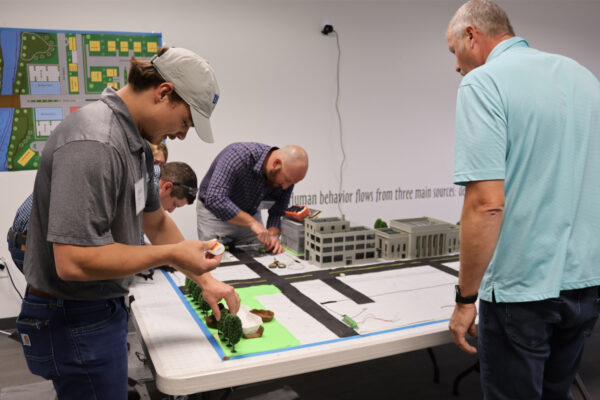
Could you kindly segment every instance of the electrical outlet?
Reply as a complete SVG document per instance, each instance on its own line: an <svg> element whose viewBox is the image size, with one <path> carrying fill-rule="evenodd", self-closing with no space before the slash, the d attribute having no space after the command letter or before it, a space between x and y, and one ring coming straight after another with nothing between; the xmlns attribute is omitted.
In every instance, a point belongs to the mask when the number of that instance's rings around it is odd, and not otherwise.
<svg viewBox="0 0 600 400"><path fill-rule="evenodd" d="M324 24L322 28L321 33L324 35L328 35L333 32L334 32L333 26L330 24Z"/></svg>

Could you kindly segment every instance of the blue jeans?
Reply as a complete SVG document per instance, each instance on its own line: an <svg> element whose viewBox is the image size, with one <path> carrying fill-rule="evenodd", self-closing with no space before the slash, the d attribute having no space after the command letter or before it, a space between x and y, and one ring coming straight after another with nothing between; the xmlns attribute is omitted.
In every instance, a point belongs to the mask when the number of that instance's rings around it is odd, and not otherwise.
<svg viewBox="0 0 600 400"><path fill-rule="evenodd" d="M44 378L52 380L59 399L97 399L118 400L127 398L127 348L128 314L123 298L93 301L77 301L41 298L27 293L23 302L21 312L17 320L17 324L27 363L31 372Z"/></svg>
<svg viewBox="0 0 600 400"><path fill-rule="evenodd" d="M592 287L578 290L561 291L560 297L541 301L517 303L498 303L480 300L479 313L478 342L482 389L486 400L499 399L513 400L526 399L572 399L571 387L582 356L585 337L590 335L598 318L600 305L600 287Z"/></svg>

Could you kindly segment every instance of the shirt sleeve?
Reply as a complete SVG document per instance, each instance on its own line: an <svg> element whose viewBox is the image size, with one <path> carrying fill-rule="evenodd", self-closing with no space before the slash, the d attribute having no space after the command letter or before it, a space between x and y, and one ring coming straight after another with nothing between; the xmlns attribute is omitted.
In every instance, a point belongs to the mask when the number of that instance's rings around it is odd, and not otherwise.
<svg viewBox="0 0 600 400"><path fill-rule="evenodd" d="M266 228L274 227L280 229L281 229L281 217L284 215L285 211L288 207L292 192L293 192L294 185L292 185L283 191L276 201L274 205L270 208L268 213L269 215L267 221Z"/></svg>
<svg viewBox="0 0 600 400"><path fill-rule="evenodd" d="M214 170L207 188L204 200L204 206L219 219L223 221L227 221L233 218L240 213L241 209L232 201L229 196L233 188L239 170L244 167L242 160L233 151L227 155L219 158L215 166Z"/></svg>
<svg viewBox="0 0 600 400"><path fill-rule="evenodd" d="M31 214L33 197L33 193L31 193L22 204L17 211L12 227L14 231L23 234L27 233L29 220Z"/></svg>
<svg viewBox="0 0 600 400"><path fill-rule="evenodd" d="M507 144L507 123L501 99L498 93L492 93L475 84L461 85L458 91L456 117L455 159L454 178L454 183L460 186L472 181L493 180L505 180L505 168Z"/></svg>
<svg viewBox="0 0 600 400"><path fill-rule="evenodd" d="M99 246L114 243L111 228L112 222L115 217L117 201L121 191L125 170L123 163L116 150L109 145L94 141L77 141L65 145L53 153L50 203L47 241L82 246Z"/></svg>
<svg viewBox="0 0 600 400"><path fill-rule="evenodd" d="M160 175L160 167L153 165L153 157L150 149L148 145L146 152L146 156L147 192L147 196L145 205L144 212L152 212L158 210L161 206L160 198L159 193L158 182ZM158 168L158 176L156 175L157 173L156 168Z"/></svg>

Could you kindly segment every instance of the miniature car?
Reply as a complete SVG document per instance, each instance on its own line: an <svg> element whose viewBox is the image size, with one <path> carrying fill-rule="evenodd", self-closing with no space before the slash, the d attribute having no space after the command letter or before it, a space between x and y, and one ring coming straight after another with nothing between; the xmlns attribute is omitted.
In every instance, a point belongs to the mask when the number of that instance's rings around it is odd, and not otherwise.
<svg viewBox="0 0 600 400"><path fill-rule="evenodd" d="M272 263L269 264L269 268L273 268L271 269L278 268L285 268L286 266L286 264L279 261L275 259Z"/></svg>

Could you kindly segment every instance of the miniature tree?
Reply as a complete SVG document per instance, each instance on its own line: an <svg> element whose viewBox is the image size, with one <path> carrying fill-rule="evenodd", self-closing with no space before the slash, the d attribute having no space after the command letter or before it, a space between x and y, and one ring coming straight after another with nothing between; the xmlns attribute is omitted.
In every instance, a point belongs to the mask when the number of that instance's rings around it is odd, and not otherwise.
<svg viewBox="0 0 600 400"><path fill-rule="evenodd" d="M198 285L194 282L194 281L187 277L186 276L185 284L185 288L188 294L191 294L192 289Z"/></svg>
<svg viewBox="0 0 600 400"><path fill-rule="evenodd" d="M374 226L374 228L387 228L388 226L386 222L379 218L375 221Z"/></svg>
<svg viewBox="0 0 600 400"><path fill-rule="evenodd" d="M242 334L242 324L240 318L236 315L228 314L225 320L224 325L224 334L232 348L232 353L235 353L235 344L237 344L241 338Z"/></svg>
<svg viewBox="0 0 600 400"><path fill-rule="evenodd" d="M191 294L194 301L199 302L202 297L202 288L199 286L197 285L192 288L192 292Z"/></svg>
<svg viewBox="0 0 600 400"><path fill-rule="evenodd" d="M226 319L226 318L229 314L229 313L228 309L221 309L221 316L220 320L217 321L217 329L219 332L219 333L223 334L224 330L224 323Z"/></svg>
<svg viewBox="0 0 600 400"><path fill-rule="evenodd" d="M211 306L209 304L200 294L200 296L197 301L198 301L199 308L201 309L204 315L208 314L208 311L211 310Z"/></svg>

